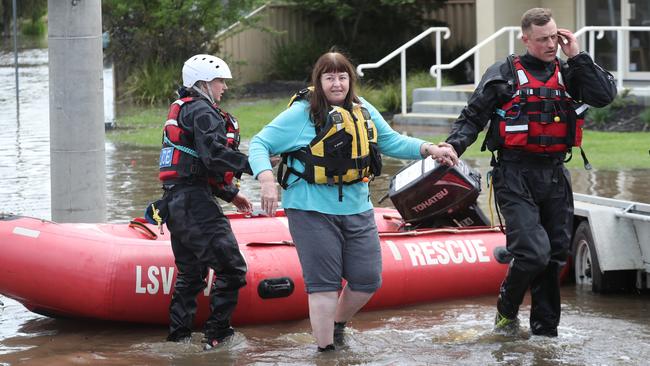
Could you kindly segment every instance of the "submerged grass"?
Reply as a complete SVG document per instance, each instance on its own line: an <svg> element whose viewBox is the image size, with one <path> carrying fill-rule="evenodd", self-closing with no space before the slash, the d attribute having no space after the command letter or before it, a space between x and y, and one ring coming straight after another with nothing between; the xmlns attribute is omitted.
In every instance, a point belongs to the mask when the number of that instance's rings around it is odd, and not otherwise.
<svg viewBox="0 0 650 366"><path fill-rule="evenodd" d="M605 170L636 169L650 169L650 132L613 132L591 131L584 131L583 146L588 158L594 169ZM167 107L153 107L142 109L132 109L117 119L118 128L107 132L107 138L115 143L144 147L159 147L161 143L161 130L167 114ZM236 116L240 123L242 139L249 139L287 107L286 97L278 99L254 100L231 102L224 103L224 109ZM479 151L485 133L481 133L476 141L465 153L462 157L481 158L489 158L491 153ZM579 149L573 148L574 156L567 166L571 168L582 168L583 163ZM442 141L448 136L444 135L417 136L433 142Z"/></svg>
<svg viewBox="0 0 650 366"><path fill-rule="evenodd" d="M134 109L128 110L116 121L118 128L107 131L107 138L114 143L145 147L159 147L161 143L161 130L167 115L167 106L163 107L154 107L142 109ZM239 121L242 139L249 139L259 131L276 116L287 107L287 99L269 99L252 101L228 102L224 104L223 109L234 115Z"/></svg>
<svg viewBox="0 0 650 366"><path fill-rule="evenodd" d="M122 116L116 119L117 128L106 131L106 138L111 141L117 144L125 144L142 147L151 146L160 146L162 137L161 133L167 112L166 108L160 107L154 107L145 109L132 109L128 111Z"/></svg>

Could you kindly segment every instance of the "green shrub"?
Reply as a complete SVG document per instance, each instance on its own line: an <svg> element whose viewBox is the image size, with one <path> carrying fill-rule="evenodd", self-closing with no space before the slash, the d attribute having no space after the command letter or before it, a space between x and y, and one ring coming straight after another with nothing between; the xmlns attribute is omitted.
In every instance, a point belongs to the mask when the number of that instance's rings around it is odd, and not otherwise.
<svg viewBox="0 0 650 366"><path fill-rule="evenodd" d="M140 105L157 105L166 104L175 98L175 91L177 87L181 85L181 75L179 65L170 65L160 64L153 62L147 62L129 75L125 82L124 94L121 99Z"/></svg>
<svg viewBox="0 0 650 366"><path fill-rule="evenodd" d="M356 93L362 97L375 106L378 110L382 111L382 107L379 104L379 94L380 92L373 83L365 83L362 81L357 84Z"/></svg>
<svg viewBox="0 0 650 366"><path fill-rule="evenodd" d="M45 21L38 19L40 20L32 20L25 22L20 25L20 31L23 35L28 36L41 36L45 35L47 31L47 27L44 22Z"/></svg>
<svg viewBox="0 0 650 366"><path fill-rule="evenodd" d="M309 80L313 65L321 54L328 50L322 47L324 43L310 37L307 39L296 42L277 42L272 51L270 63L267 66L267 77L272 80Z"/></svg>
<svg viewBox="0 0 650 366"><path fill-rule="evenodd" d="M378 103L381 107L379 110L383 112L395 112L400 110L401 106L401 87L399 81L385 83L379 88L377 93ZM408 93L407 96L408 99Z"/></svg>
<svg viewBox="0 0 650 366"><path fill-rule="evenodd" d="M593 108L589 109L587 116L587 120L591 121L598 126L602 126L613 117L613 113L611 105L601 108Z"/></svg>
<svg viewBox="0 0 650 366"><path fill-rule="evenodd" d="M366 99L381 112L399 113L401 110L401 86L400 79L394 79L380 84L376 84L372 81L361 81L358 94ZM417 88L432 87L435 85L435 81L427 71L418 71L407 76L407 108L412 104L412 98L413 90ZM443 84L447 84L448 80L443 80Z"/></svg>
<svg viewBox="0 0 650 366"><path fill-rule="evenodd" d="M650 127L650 107L647 107L640 115L640 119L649 127Z"/></svg>
<svg viewBox="0 0 650 366"><path fill-rule="evenodd" d="M634 104L634 100L629 99L630 94L631 90L626 88L621 91L609 105L611 108L616 110L625 108L629 105Z"/></svg>

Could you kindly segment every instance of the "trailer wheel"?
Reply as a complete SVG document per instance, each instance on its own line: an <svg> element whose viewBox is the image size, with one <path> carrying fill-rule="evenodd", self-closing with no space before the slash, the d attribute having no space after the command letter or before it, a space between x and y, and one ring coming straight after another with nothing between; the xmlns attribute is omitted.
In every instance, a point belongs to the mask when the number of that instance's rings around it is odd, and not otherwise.
<svg viewBox="0 0 650 366"><path fill-rule="evenodd" d="M587 221L583 221L578 226L575 232L572 245L575 277L576 286L590 288L595 292L600 292L602 284L602 275L594 246L591 232Z"/></svg>
<svg viewBox="0 0 650 366"><path fill-rule="evenodd" d="M634 272L630 271L614 271L602 272L599 263L592 234L587 221L583 221L578 226L575 233L572 245L576 286L580 287L589 288L594 292L599 293L603 293L624 290L629 290L633 284Z"/></svg>

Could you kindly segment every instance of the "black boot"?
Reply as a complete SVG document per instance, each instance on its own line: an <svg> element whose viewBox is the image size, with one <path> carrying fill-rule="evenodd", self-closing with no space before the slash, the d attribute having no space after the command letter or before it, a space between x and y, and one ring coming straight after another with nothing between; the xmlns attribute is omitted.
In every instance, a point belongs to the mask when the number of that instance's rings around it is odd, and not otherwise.
<svg viewBox="0 0 650 366"><path fill-rule="evenodd" d="M323 348L322 347L318 347L318 352L325 352L334 351L335 349L334 343L329 345Z"/></svg>
<svg viewBox="0 0 650 366"><path fill-rule="evenodd" d="M335 322L334 325L334 331L333 336L334 344L336 345L340 345L344 344L345 340L345 332L346 322Z"/></svg>
<svg viewBox="0 0 650 366"><path fill-rule="evenodd" d="M204 350L209 350L216 347L232 338L234 334L234 329L231 327L225 329L205 331L205 338L204 340L205 342Z"/></svg>
<svg viewBox="0 0 650 366"><path fill-rule="evenodd" d="M167 336L166 341L182 343L190 343L191 341L191 333L192 332L179 330L175 332L171 333Z"/></svg>

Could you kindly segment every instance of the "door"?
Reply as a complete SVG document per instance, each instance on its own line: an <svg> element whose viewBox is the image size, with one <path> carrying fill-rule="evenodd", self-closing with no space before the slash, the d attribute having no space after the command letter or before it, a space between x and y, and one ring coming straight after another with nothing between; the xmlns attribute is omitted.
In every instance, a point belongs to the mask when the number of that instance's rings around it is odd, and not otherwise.
<svg viewBox="0 0 650 366"><path fill-rule="evenodd" d="M650 0L583 0L585 26L641 26L650 27ZM650 31L639 31L637 32L623 32L623 44L625 48L622 55L624 79L641 80L650 80ZM602 39L595 39L595 61L604 68L615 74L617 78L618 65L617 56L617 31L606 31Z"/></svg>
<svg viewBox="0 0 650 366"><path fill-rule="evenodd" d="M644 76L650 79L650 31L645 31L641 32L629 32L629 65L628 70L630 74L639 73L638 77ZM641 26L650 27L650 1L646 0L627 0L627 8L622 15L628 19L623 19L623 25L636 26ZM630 77L634 78L631 74Z"/></svg>

